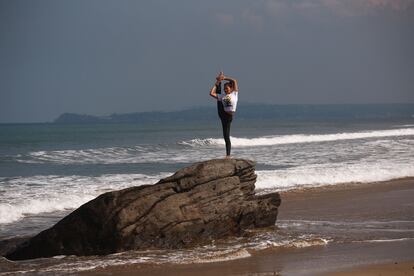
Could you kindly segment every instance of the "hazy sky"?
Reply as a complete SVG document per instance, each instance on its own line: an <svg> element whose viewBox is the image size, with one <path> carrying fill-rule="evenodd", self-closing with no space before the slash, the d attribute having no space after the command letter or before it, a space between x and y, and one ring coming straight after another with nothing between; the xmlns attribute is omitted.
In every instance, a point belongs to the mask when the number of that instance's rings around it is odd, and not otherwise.
<svg viewBox="0 0 414 276"><path fill-rule="evenodd" d="M110 1L104 0L34 0L30 1L0 0L0 122L24 122L51 121L63 112L70 112L100 115L155 110L170 110L214 104L208 93L218 71L223 68L225 73L239 79L240 102L285 103L375 103L414 102L414 0L211 0L205 1L187 0Z"/></svg>

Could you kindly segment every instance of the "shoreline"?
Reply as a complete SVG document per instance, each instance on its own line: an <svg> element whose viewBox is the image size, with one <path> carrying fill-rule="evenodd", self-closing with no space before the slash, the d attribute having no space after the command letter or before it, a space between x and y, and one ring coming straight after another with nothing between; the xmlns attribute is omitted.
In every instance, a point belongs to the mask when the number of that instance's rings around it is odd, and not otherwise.
<svg viewBox="0 0 414 276"><path fill-rule="evenodd" d="M317 192L322 190L326 191L353 190L358 189L371 188L375 185L379 185L385 188L386 187L390 188L390 185L397 185L404 184L402 185L408 184L405 182L410 182L414 183L414 176L409 176L407 177L400 177L387 180L376 181L364 182L348 182L333 184L322 185L318 186L301 187L279 192L282 194L294 192L294 193L307 192Z"/></svg>
<svg viewBox="0 0 414 276"><path fill-rule="evenodd" d="M101 274L114 275L207 275L301 275L350 275L356 271L362 271L360 275L368 271L379 269L386 269L395 270L394 263L403 264L397 268L404 273L412 273L410 265L414 260L414 233L406 239L393 238L389 239L355 242L330 242L326 245L313 246L302 248L285 248L267 249L255 252L250 256L232 260L206 263L176 264L141 264L110 266L82 272L80 274L95 275ZM351 224L363 222L414 222L414 177L408 177L388 181L365 183L354 183L297 189L281 192L282 201L276 226L286 221L297 220L319 222L342 222ZM351 273L349 274L334 274L336 273ZM407 231L414 232L411 228Z"/></svg>

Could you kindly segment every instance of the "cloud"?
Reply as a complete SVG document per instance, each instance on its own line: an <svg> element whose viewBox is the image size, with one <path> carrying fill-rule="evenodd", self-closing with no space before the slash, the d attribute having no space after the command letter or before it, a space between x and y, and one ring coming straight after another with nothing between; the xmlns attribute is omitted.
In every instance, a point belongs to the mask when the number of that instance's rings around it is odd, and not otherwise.
<svg viewBox="0 0 414 276"><path fill-rule="evenodd" d="M248 24L252 26L258 30L260 30L262 29L264 24L264 17L255 12L250 9L245 9L242 13L241 18Z"/></svg>
<svg viewBox="0 0 414 276"><path fill-rule="evenodd" d="M389 8L393 9L394 10L405 10L409 8L414 2L413 0L367 0L358 2L367 2L365 4L368 6L374 7ZM357 2L356 0L353 0L353 2Z"/></svg>
<svg viewBox="0 0 414 276"><path fill-rule="evenodd" d="M309 12L317 10L327 10L341 16L359 16L373 13L379 10L390 10L398 12L406 10L414 7L414 0L298 0L294 1L290 0L265 0L264 7L266 13L276 16L280 16L296 12Z"/></svg>
<svg viewBox="0 0 414 276"><path fill-rule="evenodd" d="M338 15L343 16L361 16L378 12L380 10L390 10L398 12L406 10L410 8L413 4L414 0L315 0L320 3L322 7L326 8L331 11Z"/></svg>
<svg viewBox="0 0 414 276"><path fill-rule="evenodd" d="M233 25L235 20L233 15L228 13L217 13L213 16L215 17L215 21L219 22L222 25L228 26Z"/></svg>
<svg viewBox="0 0 414 276"><path fill-rule="evenodd" d="M214 21L218 23L222 26L226 26L228 27L240 24L245 24L257 30L261 30L264 24L263 14L261 14L252 8L248 7L238 11L226 12L218 12L214 14Z"/></svg>
<svg viewBox="0 0 414 276"><path fill-rule="evenodd" d="M291 8L289 2L287 1L271 0L267 0L264 5L264 9L267 13L272 15L277 16L285 14Z"/></svg>
<svg viewBox="0 0 414 276"><path fill-rule="evenodd" d="M256 0L244 2L246 5L240 5L235 8L216 12L213 17L214 21L225 27L246 26L250 27L258 31L262 31L270 26L273 28L283 28L287 22L291 22L300 18L311 21L325 15L345 18L350 17L358 17L378 14L382 11L402 12L409 9L414 8L414 0Z"/></svg>

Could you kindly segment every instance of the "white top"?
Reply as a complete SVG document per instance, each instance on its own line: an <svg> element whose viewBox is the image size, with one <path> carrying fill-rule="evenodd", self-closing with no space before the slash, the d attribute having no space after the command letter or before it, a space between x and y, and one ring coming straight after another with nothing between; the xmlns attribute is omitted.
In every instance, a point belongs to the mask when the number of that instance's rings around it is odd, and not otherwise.
<svg viewBox="0 0 414 276"><path fill-rule="evenodd" d="M232 92L233 93L227 94L223 92L222 93L217 95L218 96L218 100L222 102L223 106L225 111L230 112L235 112L237 107L238 97L238 91L234 91Z"/></svg>

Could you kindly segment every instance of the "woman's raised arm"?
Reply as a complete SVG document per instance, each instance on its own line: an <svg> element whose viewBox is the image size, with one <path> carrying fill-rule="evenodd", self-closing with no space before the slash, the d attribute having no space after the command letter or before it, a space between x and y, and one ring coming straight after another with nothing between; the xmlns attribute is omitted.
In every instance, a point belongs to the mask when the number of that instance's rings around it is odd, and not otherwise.
<svg viewBox="0 0 414 276"><path fill-rule="evenodd" d="M216 81L215 85L211 88L210 92L210 96L211 96L217 99L218 98L217 93L217 89L220 85L222 80L224 79L224 75L223 72L220 72L218 76L216 77ZM220 90L219 93L221 93Z"/></svg>
<svg viewBox="0 0 414 276"><path fill-rule="evenodd" d="M217 84L218 86L217 81L211 89L210 92L210 96L211 96L217 99L218 97L216 92L217 88Z"/></svg>
<svg viewBox="0 0 414 276"><path fill-rule="evenodd" d="M236 79L226 76L225 75L224 80L231 81L233 84L233 91L237 91L237 93L239 89L238 88L238 83Z"/></svg>

